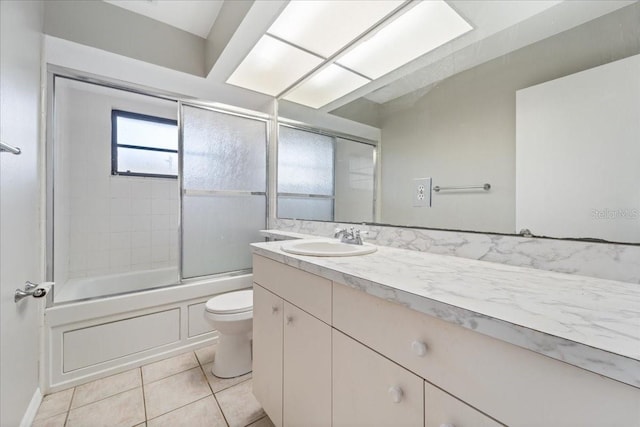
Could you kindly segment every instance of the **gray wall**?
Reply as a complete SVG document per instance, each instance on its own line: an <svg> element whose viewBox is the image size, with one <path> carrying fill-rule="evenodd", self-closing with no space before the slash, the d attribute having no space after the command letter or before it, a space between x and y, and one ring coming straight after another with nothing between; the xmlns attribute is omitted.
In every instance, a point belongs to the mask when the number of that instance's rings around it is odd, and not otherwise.
<svg viewBox="0 0 640 427"><path fill-rule="evenodd" d="M45 2L45 33L50 35L165 67L199 76L205 76L205 39L160 22L101 1L91 0L75 1L57 0Z"/></svg>
<svg viewBox="0 0 640 427"><path fill-rule="evenodd" d="M636 4L453 76L441 82L383 105L380 118L382 134L382 194L381 223L513 233L515 229L515 94L517 90L617 60L640 52L640 4ZM439 186L492 183L491 193L480 192L433 194L433 208L412 208L412 179L433 176L433 184Z"/></svg>
<svg viewBox="0 0 640 427"><path fill-rule="evenodd" d="M43 6L41 1L0 1L0 132L0 138L6 143L20 147L23 153L17 156L6 153L0 154L0 351L0 426L19 426L38 387L39 334L38 305L40 301L29 298L16 305L13 300L13 294L16 287L22 287L26 280L39 281L44 278L41 267L40 188L39 160L40 74L41 37L43 21Z"/></svg>

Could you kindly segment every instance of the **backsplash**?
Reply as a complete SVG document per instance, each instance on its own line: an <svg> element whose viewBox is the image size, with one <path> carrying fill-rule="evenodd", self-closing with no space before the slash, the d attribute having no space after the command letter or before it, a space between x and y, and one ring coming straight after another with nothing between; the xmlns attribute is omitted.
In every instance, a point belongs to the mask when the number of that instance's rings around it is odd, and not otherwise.
<svg viewBox="0 0 640 427"><path fill-rule="evenodd" d="M378 245L442 254L525 267L634 283L640 283L640 246L547 239L450 231L382 226L361 225L356 227L368 231L365 240ZM321 236L332 236L336 227L350 227L354 224L346 224L269 218L270 228L281 230Z"/></svg>

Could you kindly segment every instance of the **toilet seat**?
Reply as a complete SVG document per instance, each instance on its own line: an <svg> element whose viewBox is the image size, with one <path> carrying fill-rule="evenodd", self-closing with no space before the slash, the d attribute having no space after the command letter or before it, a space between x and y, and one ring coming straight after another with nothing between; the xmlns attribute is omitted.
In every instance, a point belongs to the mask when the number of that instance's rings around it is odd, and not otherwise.
<svg viewBox="0 0 640 427"><path fill-rule="evenodd" d="M253 290L241 290L222 294L209 299L206 304L206 311L209 313L221 315L228 315L252 312L253 306Z"/></svg>

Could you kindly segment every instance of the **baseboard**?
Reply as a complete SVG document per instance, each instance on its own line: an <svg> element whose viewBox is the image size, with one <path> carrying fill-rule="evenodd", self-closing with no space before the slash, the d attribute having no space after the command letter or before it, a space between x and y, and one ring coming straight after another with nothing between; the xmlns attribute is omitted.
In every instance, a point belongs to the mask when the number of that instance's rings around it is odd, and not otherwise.
<svg viewBox="0 0 640 427"><path fill-rule="evenodd" d="M20 424L20 427L30 427L33 423L43 398L40 388L37 388L34 393Z"/></svg>

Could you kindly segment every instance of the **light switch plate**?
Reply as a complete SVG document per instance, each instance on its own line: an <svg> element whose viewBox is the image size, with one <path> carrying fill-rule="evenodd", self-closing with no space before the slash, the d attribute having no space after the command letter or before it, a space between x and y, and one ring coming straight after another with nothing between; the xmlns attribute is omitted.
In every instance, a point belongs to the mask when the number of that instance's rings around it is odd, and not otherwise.
<svg viewBox="0 0 640 427"><path fill-rule="evenodd" d="M432 182L432 178L420 178L413 180L413 207L431 207Z"/></svg>

